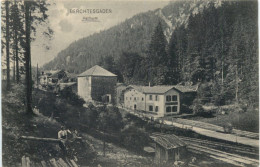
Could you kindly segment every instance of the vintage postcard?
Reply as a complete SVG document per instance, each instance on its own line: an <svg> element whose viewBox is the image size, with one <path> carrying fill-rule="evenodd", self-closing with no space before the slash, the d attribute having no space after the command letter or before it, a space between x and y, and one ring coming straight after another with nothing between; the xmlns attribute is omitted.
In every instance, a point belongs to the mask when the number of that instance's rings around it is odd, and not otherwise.
<svg viewBox="0 0 260 167"><path fill-rule="evenodd" d="M2 167L160 167L203 167L234 166L259 166L259 86L258 9L258 0L112 0L1 0L1 63L2 147Z"/></svg>

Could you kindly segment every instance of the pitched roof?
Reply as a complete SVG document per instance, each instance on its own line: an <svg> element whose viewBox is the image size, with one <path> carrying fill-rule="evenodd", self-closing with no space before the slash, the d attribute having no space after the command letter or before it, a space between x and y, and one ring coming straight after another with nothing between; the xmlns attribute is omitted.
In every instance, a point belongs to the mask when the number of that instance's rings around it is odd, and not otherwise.
<svg viewBox="0 0 260 167"><path fill-rule="evenodd" d="M128 86L140 92L145 93L152 93L159 94L163 94L172 89L175 89L174 86L154 86L152 87L146 86L130 85Z"/></svg>
<svg viewBox="0 0 260 167"><path fill-rule="evenodd" d="M107 76L111 77L118 76L114 74L101 67L97 65L96 65L94 66L93 67L78 75L78 77L91 76Z"/></svg>
<svg viewBox="0 0 260 167"><path fill-rule="evenodd" d="M77 74L66 72L68 71L65 71L68 78L76 78L77 76Z"/></svg>
<svg viewBox="0 0 260 167"><path fill-rule="evenodd" d="M178 91L183 93L190 92L196 92L198 88L198 85L191 86L175 85L160 85L151 87L147 86L133 85L129 85L128 88L132 88L140 92L144 93L148 93L163 94L172 89L174 89Z"/></svg>
<svg viewBox="0 0 260 167"><path fill-rule="evenodd" d="M54 72L49 76L53 78L58 78L59 77L58 73L59 74L63 72L66 74L67 73L63 70L59 70Z"/></svg>
<svg viewBox="0 0 260 167"><path fill-rule="evenodd" d="M126 86L124 87L128 86L124 83L118 83L117 82L116 87L122 86Z"/></svg>
<svg viewBox="0 0 260 167"><path fill-rule="evenodd" d="M49 71L44 71L44 74L49 75L51 75L60 71L61 70L51 70Z"/></svg>
<svg viewBox="0 0 260 167"><path fill-rule="evenodd" d="M189 92L197 92L197 91L199 84L195 85L189 86L179 85L174 86L175 88L184 93Z"/></svg>
<svg viewBox="0 0 260 167"><path fill-rule="evenodd" d="M76 82L70 82L68 83L59 83L60 90L62 90L66 88L77 84Z"/></svg>
<svg viewBox="0 0 260 167"><path fill-rule="evenodd" d="M167 134L163 135L159 135L155 137L154 136L154 141L166 149L171 149L180 147L185 146L186 146L186 143L180 139L176 136L172 134Z"/></svg>

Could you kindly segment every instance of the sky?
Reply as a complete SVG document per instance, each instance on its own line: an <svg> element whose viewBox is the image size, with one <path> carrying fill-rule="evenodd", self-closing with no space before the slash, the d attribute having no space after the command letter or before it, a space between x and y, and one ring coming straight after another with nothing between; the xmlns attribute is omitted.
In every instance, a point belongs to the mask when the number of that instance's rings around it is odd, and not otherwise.
<svg viewBox="0 0 260 167"><path fill-rule="evenodd" d="M32 65L36 66L38 62L39 67L52 60L61 50L65 49L73 42L79 39L112 27L139 13L145 12L166 6L170 2L167 0L152 0L148 1L134 0L128 1L130 0L120 0L104 1L98 0L94 1L88 0L89 1L55 0L51 0L48 12L49 17L46 23L37 27L37 31L35 35L35 41L32 42L31 50L32 54ZM54 31L54 33L51 40L44 36L43 33L48 26ZM72 13L78 9L85 10L85 13ZM101 10L107 12L103 13L94 13L93 14L93 10L97 11ZM89 13L91 9L92 13Z"/></svg>

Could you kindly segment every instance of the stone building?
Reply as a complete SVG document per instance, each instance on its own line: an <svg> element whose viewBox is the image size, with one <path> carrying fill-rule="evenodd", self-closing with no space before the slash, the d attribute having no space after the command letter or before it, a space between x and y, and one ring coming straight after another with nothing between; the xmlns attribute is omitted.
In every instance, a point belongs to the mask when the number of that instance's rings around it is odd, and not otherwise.
<svg viewBox="0 0 260 167"><path fill-rule="evenodd" d="M77 76L77 79L78 95L83 98L86 102L95 101L102 101L108 103L115 103L116 93L116 91L117 75L114 74L97 65L96 65L91 68Z"/></svg>

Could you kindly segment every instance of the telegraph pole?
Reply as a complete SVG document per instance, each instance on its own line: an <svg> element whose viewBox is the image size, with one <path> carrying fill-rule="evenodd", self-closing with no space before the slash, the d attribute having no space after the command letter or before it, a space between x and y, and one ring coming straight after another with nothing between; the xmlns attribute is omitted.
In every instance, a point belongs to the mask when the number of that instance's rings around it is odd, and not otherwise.
<svg viewBox="0 0 260 167"><path fill-rule="evenodd" d="M39 84L38 81L39 77L38 74L39 76L38 69L38 62L37 64L36 77L37 88L39 88L38 85Z"/></svg>

